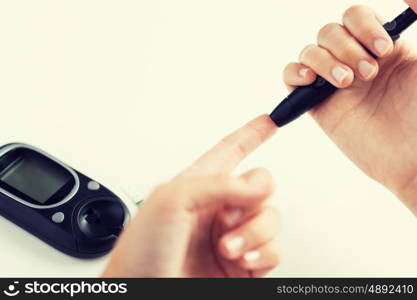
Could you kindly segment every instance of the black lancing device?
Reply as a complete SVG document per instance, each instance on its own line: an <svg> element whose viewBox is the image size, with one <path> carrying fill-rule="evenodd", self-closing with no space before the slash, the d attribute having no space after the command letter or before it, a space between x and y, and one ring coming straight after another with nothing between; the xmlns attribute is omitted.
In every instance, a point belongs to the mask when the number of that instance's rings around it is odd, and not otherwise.
<svg viewBox="0 0 417 300"><path fill-rule="evenodd" d="M9 220L55 248L71 256L82 258L92 258L102 256L109 252L130 218L128 210L122 201L107 188L43 151L27 144L14 143L0 147L0 214Z"/></svg>
<svg viewBox="0 0 417 300"><path fill-rule="evenodd" d="M289 96L280 103L270 115L271 118L278 127L282 127L293 121L312 108L322 102L339 89L337 88L320 76L317 76L317 79L310 85L296 88ZM410 7L394 20L385 24L384 27L394 42L400 38L400 34L417 20L417 15Z"/></svg>

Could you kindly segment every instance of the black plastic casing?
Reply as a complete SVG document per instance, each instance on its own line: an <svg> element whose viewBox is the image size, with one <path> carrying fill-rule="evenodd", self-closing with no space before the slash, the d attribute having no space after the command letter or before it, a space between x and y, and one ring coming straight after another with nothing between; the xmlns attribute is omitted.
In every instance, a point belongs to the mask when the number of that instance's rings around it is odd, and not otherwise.
<svg viewBox="0 0 417 300"><path fill-rule="evenodd" d="M318 76L315 82L310 85L296 88L293 92L278 105L270 115L271 118L277 126L282 127L293 121L312 108L325 100L338 90L337 88L323 78ZM394 20L385 24L384 27L394 42L395 41L400 38L400 34L407 28L417 20L417 14L410 8L409 8L401 14ZM375 57L371 52L370 54Z"/></svg>
<svg viewBox="0 0 417 300"><path fill-rule="evenodd" d="M319 76L314 83L308 86L299 87L292 92L287 98L283 100L271 114L270 116L277 126L281 127L293 121L309 110L322 102L336 92L337 88L323 78Z"/></svg>
<svg viewBox="0 0 417 300"><path fill-rule="evenodd" d="M75 257L82 258L93 258L102 256L108 253L112 248L119 234L128 221L130 217L129 211L125 205L117 196L101 184L97 190L92 190L88 188L88 183L93 180L65 164L66 168L71 168L79 179L79 185L78 189L72 198L66 202L56 207L37 209L19 202L0 191L0 214L9 220L58 250ZM120 223L120 229L114 234L90 236L80 227L81 217L80 212L86 207L92 207L99 215L101 207L107 203L112 205L113 210L110 214L113 220L102 219L103 227L108 223ZM52 220L52 216L58 212L64 213L65 219L60 223L56 223ZM8 146L15 145L30 146L23 144L18 143L2 146L0 150ZM108 211L105 216L109 216Z"/></svg>

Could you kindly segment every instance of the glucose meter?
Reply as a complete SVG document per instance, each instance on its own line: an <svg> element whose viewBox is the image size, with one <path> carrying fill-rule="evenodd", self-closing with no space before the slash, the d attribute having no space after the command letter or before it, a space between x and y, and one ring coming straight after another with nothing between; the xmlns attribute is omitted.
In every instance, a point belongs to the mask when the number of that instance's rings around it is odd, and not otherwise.
<svg viewBox="0 0 417 300"><path fill-rule="evenodd" d="M0 214L6 218L55 248L69 255L82 258L90 258L102 256L110 251L130 217L128 210L122 201L107 188L41 150L29 145L18 143L14 143L0 147Z"/></svg>

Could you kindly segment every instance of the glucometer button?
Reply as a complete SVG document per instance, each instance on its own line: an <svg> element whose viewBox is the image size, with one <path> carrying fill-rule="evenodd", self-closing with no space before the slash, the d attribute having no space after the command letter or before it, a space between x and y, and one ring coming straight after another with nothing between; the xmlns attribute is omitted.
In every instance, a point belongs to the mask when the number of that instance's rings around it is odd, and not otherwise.
<svg viewBox="0 0 417 300"><path fill-rule="evenodd" d="M100 189L100 184L95 181L90 181L89 183L88 181L87 188L90 190L96 190Z"/></svg>
<svg viewBox="0 0 417 300"><path fill-rule="evenodd" d="M52 215L52 221L56 223L62 223L64 221L65 217L64 213L60 212L58 212Z"/></svg>

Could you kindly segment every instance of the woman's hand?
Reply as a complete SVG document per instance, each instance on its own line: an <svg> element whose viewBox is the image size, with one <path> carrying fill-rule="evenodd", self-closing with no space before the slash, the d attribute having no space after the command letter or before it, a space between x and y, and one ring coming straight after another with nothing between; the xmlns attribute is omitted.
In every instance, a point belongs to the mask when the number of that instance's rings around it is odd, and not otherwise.
<svg viewBox="0 0 417 300"><path fill-rule="evenodd" d="M276 237L279 225L279 217L277 211L265 205L266 201L273 191L273 181L269 173L261 169L255 169L237 177L229 175L236 165L245 157L270 137L277 128L268 116L261 116L224 139L195 163L170 182L155 189L120 238L114 250L111 260L104 273L105 277L243 277L262 276L279 264L278 243Z"/></svg>
<svg viewBox="0 0 417 300"><path fill-rule="evenodd" d="M338 88L342 88L329 99L311 111L313 117L323 129L348 157L370 176L386 186L399 196L416 215L417 212L417 55L402 39L394 44L382 25L384 21L370 8L365 6L353 6L344 13L343 24L332 23L325 26L319 31L317 44L306 47L300 54L300 62L289 64L284 72L285 83L291 88L311 84L318 74L329 81ZM417 0L407 0L408 4L417 10ZM365 48L380 59L375 60Z"/></svg>

